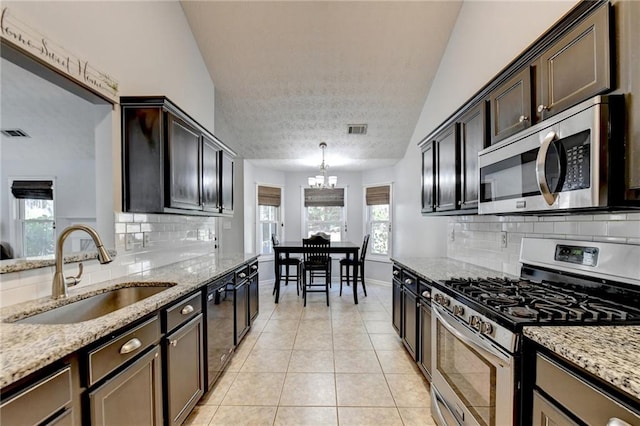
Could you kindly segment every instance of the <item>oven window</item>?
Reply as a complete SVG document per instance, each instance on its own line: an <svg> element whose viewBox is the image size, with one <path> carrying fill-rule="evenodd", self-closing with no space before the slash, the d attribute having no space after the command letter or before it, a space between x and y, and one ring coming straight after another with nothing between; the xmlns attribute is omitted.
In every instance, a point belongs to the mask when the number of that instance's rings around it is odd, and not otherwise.
<svg viewBox="0 0 640 426"><path fill-rule="evenodd" d="M483 425L495 425L496 392L496 368L477 352L459 340L437 321L437 344L436 365L437 369L479 423Z"/></svg>
<svg viewBox="0 0 640 426"><path fill-rule="evenodd" d="M535 170L538 147L529 151L481 168L480 171L480 197L482 202L496 201L537 195L541 194L537 182L536 172Z"/></svg>

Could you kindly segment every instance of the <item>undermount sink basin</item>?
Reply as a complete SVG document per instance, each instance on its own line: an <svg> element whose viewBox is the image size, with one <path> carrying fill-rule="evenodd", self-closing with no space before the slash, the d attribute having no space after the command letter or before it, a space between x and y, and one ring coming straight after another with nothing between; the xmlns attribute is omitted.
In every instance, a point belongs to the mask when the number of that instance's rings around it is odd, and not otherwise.
<svg viewBox="0 0 640 426"><path fill-rule="evenodd" d="M174 285L173 283L163 283L155 285L135 286L124 287L116 289L73 302L32 316L15 321L15 323L44 324L68 324L91 320L113 312L166 290Z"/></svg>

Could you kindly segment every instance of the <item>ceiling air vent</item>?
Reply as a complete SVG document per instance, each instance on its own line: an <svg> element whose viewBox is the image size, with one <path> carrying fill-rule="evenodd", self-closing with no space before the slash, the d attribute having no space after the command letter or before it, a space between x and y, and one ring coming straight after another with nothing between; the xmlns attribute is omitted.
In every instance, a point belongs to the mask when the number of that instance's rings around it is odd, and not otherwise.
<svg viewBox="0 0 640 426"><path fill-rule="evenodd" d="M348 125L348 134L361 135L363 135L367 133L367 125L365 124L352 124Z"/></svg>
<svg viewBox="0 0 640 426"><path fill-rule="evenodd" d="M2 129L0 132L4 135L8 137L24 137L28 138L30 137L27 133L20 129Z"/></svg>

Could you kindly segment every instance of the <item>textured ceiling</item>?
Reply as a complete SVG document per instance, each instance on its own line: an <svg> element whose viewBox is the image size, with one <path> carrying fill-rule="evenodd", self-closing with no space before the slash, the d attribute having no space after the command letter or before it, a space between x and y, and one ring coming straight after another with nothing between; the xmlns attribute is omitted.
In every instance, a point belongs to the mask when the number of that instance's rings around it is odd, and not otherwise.
<svg viewBox="0 0 640 426"><path fill-rule="evenodd" d="M216 87L216 134L224 122L225 141L243 157L258 165L283 170L311 170L320 164L319 142L327 141L326 160L333 170L365 170L395 164L404 155L461 5L459 1L302 1L298 2L244 1L196 1L182 0L181 4ZM368 124L367 135L347 135L347 124Z"/></svg>

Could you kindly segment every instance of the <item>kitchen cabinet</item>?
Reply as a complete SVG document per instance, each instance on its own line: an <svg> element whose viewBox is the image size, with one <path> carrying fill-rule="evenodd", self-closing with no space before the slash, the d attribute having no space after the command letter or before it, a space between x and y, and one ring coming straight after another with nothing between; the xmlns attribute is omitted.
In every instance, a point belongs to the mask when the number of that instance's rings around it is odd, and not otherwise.
<svg viewBox="0 0 640 426"><path fill-rule="evenodd" d="M491 94L489 99L490 105L490 118L491 144L494 144L531 126L532 124L532 68L527 66L494 90Z"/></svg>
<svg viewBox="0 0 640 426"><path fill-rule="evenodd" d="M132 363L122 371L89 393L89 407L91 424L96 426L133 424L162 425L162 396L160 350L159 345L154 345L152 349Z"/></svg>
<svg viewBox="0 0 640 426"><path fill-rule="evenodd" d="M259 313L259 291L258 268L258 263L254 261L249 267L250 273L248 286L249 286L248 294L249 298L249 322L252 323L255 319Z"/></svg>
<svg viewBox="0 0 640 426"><path fill-rule="evenodd" d="M122 118L123 210L127 212L154 213L169 213L201 215L233 214L233 193L234 153L218 139L165 97L121 97Z"/></svg>
<svg viewBox="0 0 640 426"><path fill-rule="evenodd" d="M403 344L414 360L416 360L418 335L418 310L417 287L418 285L417 278L403 271L402 310L402 319L401 336L403 340Z"/></svg>
<svg viewBox="0 0 640 426"><path fill-rule="evenodd" d="M589 16L556 42L542 54L536 64L538 78L536 94L536 108L537 120L541 121L578 103L592 96L608 91L611 87L611 66L612 62L610 56L610 5L605 5Z"/></svg>
<svg viewBox="0 0 640 426"><path fill-rule="evenodd" d="M458 126L454 124L445 129L434 138L435 159L435 210L439 212L443 211L454 210L457 208L457 201L459 198L460 183L458 178L460 165L457 140L458 138Z"/></svg>
<svg viewBox="0 0 640 426"><path fill-rule="evenodd" d="M431 331L431 304L421 299L419 304L418 333L419 337L418 342L419 346L418 353L418 365L425 376L430 380L432 376L432 367L431 344L432 340Z"/></svg>
<svg viewBox="0 0 640 426"><path fill-rule="evenodd" d="M479 167L478 166L478 153L487 146L486 117L486 103L483 101L473 107L459 119L459 142L460 164L460 198L458 201L459 208L464 210L471 209L477 209L478 203Z"/></svg>
<svg viewBox="0 0 640 426"><path fill-rule="evenodd" d="M433 144L433 142L426 142L422 147L422 192L421 196L422 202L422 213L432 213L435 209L434 185L435 179L434 180L435 162Z"/></svg>
<svg viewBox="0 0 640 426"><path fill-rule="evenodd" d="M165 417L168 423L174 425L182 424L205 391L204 330L202 310L202 292L198 292L185 298L163 311L166 336L163 339L165 369Z"/></svg>
<svg viewBox="0 0 640 426"><path fill-rule="evenodd" d="M247 268L243 267L242 269L237 270L235 274L234 299L234 344L237 346L247 332L250 326L249 307L249 283L248 279Z"/></svg>
<svg viewBox="0 0 640 426"><path fill-rule="evenodd" d="M400 337L402 333L402 293L401 274L401 270L394 266L393 270L392 289L392 325L395 330Z"/></svg>

